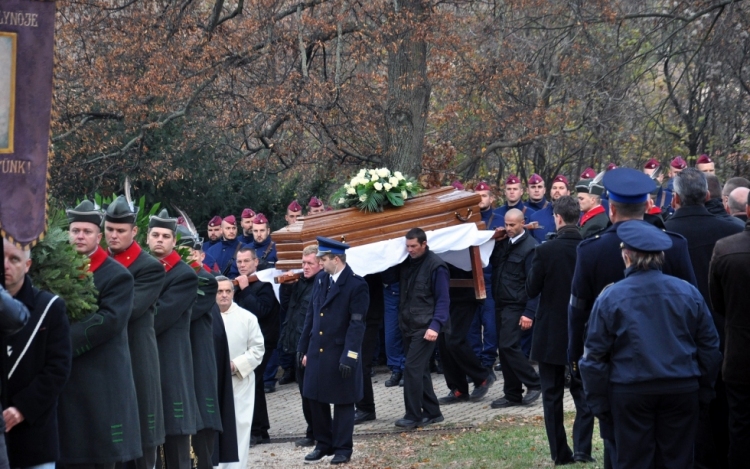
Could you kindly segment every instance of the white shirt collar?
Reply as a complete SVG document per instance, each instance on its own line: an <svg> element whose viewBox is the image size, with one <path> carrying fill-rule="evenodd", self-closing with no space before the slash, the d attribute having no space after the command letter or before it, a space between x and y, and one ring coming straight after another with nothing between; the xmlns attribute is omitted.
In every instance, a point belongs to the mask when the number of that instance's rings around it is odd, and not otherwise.
<svg viewBox="0 0 750 469"><path fill-rule="evenodd" d="M510 239L510 244L515 244L518 240L525 232L525 230L523 230L520 234L515 237L511 238Z"/></svg>
<svg viewBox="0 0 750 469"><path fill-rule="evenodd" d="M335 284L337 280L341 274L344 269L342 268L341 270L336 273L330 276Z"/></svg>

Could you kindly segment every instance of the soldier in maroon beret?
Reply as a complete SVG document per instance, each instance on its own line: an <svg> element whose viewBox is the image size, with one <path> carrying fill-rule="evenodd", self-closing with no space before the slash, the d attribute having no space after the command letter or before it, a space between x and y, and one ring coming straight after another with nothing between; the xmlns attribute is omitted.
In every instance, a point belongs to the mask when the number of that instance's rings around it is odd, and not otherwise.
<svg viewBox="0 0 750 469"><path fill-rule="evenodd" d="M246 208L242 210L240 225L241 223L242 233L240 237L239 236L241 244L244 246L252 243L253 239L252 229L253 225L253 219L257 214L250 208Z"/></svg>
<svg viewBox="0 0 750 469"><path fill-rule="evenodd" d="M465 188L463 184L458 180L456 180L452 182L451 185L453 187L457 190L465 190Z"/></svg>
<svg viewBox="0 0 750 469"><path fill-rule="evenodd" d="M530 222L538 222L539 228L531 231L531 235L540 243L544 242L547 238L548 234L557 232L554 220L553 208L552 204L548 204L545 208L536 212L530 216ZM556 175L552 182L550 194L552 203L564 196L570 195L568 179L563 175Z"/></svg>
<svg viewBox="0 0 750 469"><path fill-rule="evenodd" d="M218 215L211 218L211 219L208 223L207 232L208 238L203 244L203 251L206 252L209 248L213 246L220 241L221 237L221 228L222 218Z"/></svg>
<svg viewBox="0 0 750 469"><path fill-rule="evenodd" d="M706 154L701 154L696 163L696 168L705 173L715 174L715 165L713 160Z"/></svg>
<svg viewBox="0 0 750 469"><path fill-rule="evenodd" d="M285 219L288 225L292 225L296 222L298 217L302 215L302 207L295 198L288 206L286 212Z"/></svg>
<svg viewBox="0 0 750 469"><path fill-rule="evenodd" d="M536 211L544 209L550 202L545 198L546 190L545 183L541 176L535 173L529 178L528 182L529 198L527 204L528 206Z"/></svg>
<svg viewBox="0 0 750 469"><path fill-rule="evenodd" d="M581 173L580 178L583 179L591 179L595 178L597 173L595 172L593 168L589 167L588 167Z"/></svg>
<svg viewBox="0 0 750 469"><path fill-rule="evenodd" d="M606 171L612 171L610 170L615 169L618 167L615 163L611 162L606 166Z"/></svg>
<svg viewBox="0 0 750 469"><path fill-rule="evenodd" d="M529 217L536 211L522 201L524 190L521 180L515 175L511 174L505 181L505 196L506 202L496 210L496 217L498 217L499 226L504 226L504 218L507 211L513 208L518 208L524 215L525 224L529 222Z"/></svg>
<svg viewBox="0 0 750 469"><path fill-rule="evenodd" d="M312 214L321 213L325 212L326 208L321 200L315 196L313 196L308 203L308 214Z"/></svg>

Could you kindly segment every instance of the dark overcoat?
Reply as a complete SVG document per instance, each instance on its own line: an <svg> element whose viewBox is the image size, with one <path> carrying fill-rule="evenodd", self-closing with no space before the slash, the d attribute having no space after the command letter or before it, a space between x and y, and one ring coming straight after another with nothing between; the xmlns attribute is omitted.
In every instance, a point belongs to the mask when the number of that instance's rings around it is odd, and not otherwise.
<svg viewBox="0 0 750 469"><path fill-rule="evenodd" d="M744 386L750 386L750 354L748 348L750 341L750 294L745 290L750 284L750 223L743 232L720 240L716 244L710 266L709 287L711 302L715 314L725 318L725 329L726 343L724 349L724 359L722 371L723 381Z"/></svg>
<svg viewBox="0 0 750 469"><path fill-rule="evenodd" d="M58 398L69 376L72 358L69 324L63 299L58 297L51 304L43 321L41 317L54 295L34 288L28 274L15 298L26 306L30 314L29 320L22 330L6 339L7 351L7 373L16 366L7 383L7 400L3 402L3 408L16 407L25 419L5 435L9 460L11 467L29 467L59 459L58 420L57 416ZM38 327L37 333L20 360L21 355L33 332Z"/></svg>
<svg viewBox="0 0 750 469"><path fill-rule="evenodd" d="M595 235L600 232L607 228L610 223L610 221L607 213L600 213L587 220L585 224L580 227L580 231L583 238L588 238Z"/></svg>
<svg viewBox="0 0 750 469"><path fill-rule="evenodd" d="M218 404L221 417L223 432L217 432L214 442L214 451L212 457L213 466L218 466L220 462L239 462L234 402L232 376L228 344L224 322L218 307L211 309L213 334L218 377Z"/></svg>
<svg viewBox="0 0 750 469"><path fill-rule="evenodd" d="M164 267L153 257L141 249L135 242L127 250L113 257L127 268L135 280L133 308L128 326L128 339L135 387L137 396L141 434L143 448L153 448L164 443L165 436L158 352L154 327L154 308L160 294L165 275Z"/></svg>
<svg viewBox="0 0 750 469"><path fill-rule="evenodd" d="M103 464L132 460L142 456L142 451L137 402L127 336L127 326L133 306L134 279L127 269L112 259L100 248L92 257L93 280L98 293L98 309L79 322L71 324L70 329L73 358L70 377L60 397L58 413L60 430L61 457L59 461L63 464ZM96 268L97 256L103 256L101 264Z"/></svg>
<svg viewBox="0 0 750 469"><path fill-rule="evenodd" d="M578 245L575 271L571 288L570 304L568 306L568 330L569 336L568 352L570 360L576 362L583 355L584 332L594 302L604 287L624 278L625 267L621 253L621 241L617 235L618 226L629 221L622 221L614 224L601 233L583 241ZM687 242L683 236L670 232L666 232L672 240L672 247L665 251L664 273L680 278L696 287L696 279L689 257Z"/></svg>
<svg viewBox="0 0 750 469"><path fill-rule="evenodd" d="M210 429L222 431L221 415L218 408L218 398L217 365L215 353L212 319L212 308L217 307L216 298L218 284L214 276L198 265L197 274L199 278L198 293L192 309L190 328L190 335L195 383L195 391L200 418L197 429Z"/></svg>
<svg viewBox="0 0 750 469"><path fill-rule="evenodd" d="M297 351L307 354L307 360L303 392L303 397L330 404L349 404L358 402L363 396L362 365L360 358L362 342L366 326L365 322L369 304L369 289L365 280L354 273L347 264L334 284L329 286L332 277L323 270L316 275L311 299ZM347 379L342 378L339 369L340 363L352 367L352 373Z"/></svg>
<svg viewBox="0 0 750 469"><path fill-rule="evenodd" d="M223 239L214 245L206 252L207 256L212 257L216 263L220 272L225 275L228 275L234 264L234 259L237 252L241 247L240 239L236 238L232 240L227 240Z"/></svg>
<svg viewBox="0 0 750 469"><path fill-rule="evenodd" d="M573 225L559 231L557 237L536 247L530 270L526 280L526 291L530 298L541 295L535 316L531 355L532 360L559 365L567 365L567 351L568 341L567 324L568 304L570 296L571 284L575 268L577 246L583 239L578 229Z"/></svg>
<svg viewBox="0 0 750 469"><path fill-rule="evenodd" d="M196 433L198 414L195 392L190 334L191 311L198 287L198 278L193 268L182 261L175 250L170 255L160 260L165 266L166 274L161 293L156 305L156 313L154 325L159 353L160 372L166 435L192 435Z"/></svg>

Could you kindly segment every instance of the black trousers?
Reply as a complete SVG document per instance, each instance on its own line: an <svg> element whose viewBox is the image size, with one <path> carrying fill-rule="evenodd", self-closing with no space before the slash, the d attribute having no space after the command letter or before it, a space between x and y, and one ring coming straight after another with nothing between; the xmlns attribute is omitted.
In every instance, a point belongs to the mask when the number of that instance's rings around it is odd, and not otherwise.
<svg viewBox="0 0 750 469"><path fill-rule="evenodd" d="M475 386L480 385L486 380L489 374L489 370L482 366L481 362L474 352L467 338L468 333L477 310L477 302L451 302L450 307L451 332L438 334L438 347L443 366L445 381L450 390L457 390L463 394L468 394L469 388L466 377L470 377Z"/></svg>
<svg viewBox="0 0 750 469"><path fill-rule="evenodd" d="M253 417L251 428L251 435L256 437L269 438L268 432L270 425L264 388L264 381L263 376L270 360L273 351L266 347L261 364L254 370L255 382L255 399Z"/></svg>
<svg viewBox="0 0 750 469"><path fill-rule="evenodd" d="M191 435L166 435L163 447L163 460L161 460L162 455L157 451L157 458L156 467L168 469L191 469L190 444Z"/></svg>
<svg viewBox="0 0 750 469"><path fill-rule="evenodd" d="M541 389L539 376L530 364L520 347L521 328L519 323L525 305L496 303L496 318L497 336L499 356L504 380L504 391L506 399L518 402L522 401L522 383L529 389Z"/></svg>
<svg viewBox="0 0 750 469"><path fill-rule="evenodd" d="M216 433L216 430L212 429L204 429L197 432L191 439L192 447L197 459L196 469L212 469L212 455L214 447L214 441Z"/></svg>
<svg viewBox="0 0 750 469"><path fill-rule="evenodd" d="M418 422L423 418L435 418L441 415L439 404L433 388L429 367L429 363L435 348L435 343L424 339L426 329L409 332L402 331L405 354L405 365L403 374L404 384L404 394L405 414L404 418Z"/></svg>
<svg viewBox="0 0 750 469"><path fill-rule="evenodd" d="M750 386L746 385L740 385L729 383L724 383L727 397L729 414L729 448L728 461L730 469L747 468L750 448Z"/></svg>
<svg viewBox="0 0 750 469"><path fill-rule="evenodd" d="M61 467L65 469L114 469L116 464L116 463L89 464L64 464L57 463L56 467ZM6 457L5 466L0 462L0 469L9 468ZM2 446L3 452L6 448L4 442ZM3 442L4 440L4 434L3 436Z"/></svg>
<svg viewBox="0 0 750 469"><path fill-rule="evenodd" d="M574 376L571 382L570 393L576 406L576 415L573 427L573 452L568 445L564 424L563 400L565 389L565 365L554 364L539 362L539 373L541 385L545 425L550 448L551 459L557 464L572 459L573 453L591 456L594 417L587 405L581 380Z"/></svg>
<svg viewBox="0 0 750 469"><path fill-rule="evenodd" d="M695 443L695 467L699 469L727 469L728 465L728 459L730 440L728 421L729 415L726 391L721 372L720 372L714 385L715 395L708 408L700 412Z"/></svg>
<svg viewBox="0 0 750 469"><path fill-rule="evenodd" d="M356 403L356 409L366 412L375 413L375 403L371 375L372 365L376 347L377 349L379 338L379 325L367 324L364 335L361 349L362 357L363 389L363 399Z"/></svg>
<svg viewBox="0 0 750 469"><path fill-rule="evenodd" d="M698 417L698 391L688 393L656 395L614 392L610 399L617 452L616 468L647 468L652 467L682 469L693 467L693 449Z"/></svg>
<svg viewBox="0 0 750 469"><path fill-rule="evenodd" d="M312 416L314 438L316 441L316 449L320 450L325 454L339 454L350 457L353 450L354 414L355 416L354 404L343 404L333 405L333 419L331 416L331 404L310 400L310 405Z"/></svg>
<svg viewBox="0 0 750 469"><path fill-rule="evenodd" d="M295 359L295 375L299 390L302 402L303 415L307 424L306 433L306 438L314 439L312 423L312 417L310 405L310 400L302 395L304 382L305 367L300 367Z"/></svg>
<svg viewBox="0 0 750 469"><path fill-rule="evenodd" d="M143 456L135 460L124 462L119 462L115 464L115 469L153 469L155 465L157 457L157 447L150 448L143 448Z"/></svg>

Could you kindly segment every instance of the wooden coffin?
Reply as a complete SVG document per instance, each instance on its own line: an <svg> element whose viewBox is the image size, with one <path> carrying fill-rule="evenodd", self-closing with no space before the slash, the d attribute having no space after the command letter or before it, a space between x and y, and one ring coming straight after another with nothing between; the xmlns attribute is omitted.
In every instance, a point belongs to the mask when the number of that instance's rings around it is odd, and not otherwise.
<svg viewBox="0 0 750 469"><path fill-rule="evenodd" d="M298 218L297 222L272 233L272 238L276 244L278 259L275 268L283 270L301 268L302 251L307 245L317 244L316 237L323 236L344 242L353 247L403 236L412 228L418 227L428 231L466 223L475 223L480 229L484 229L478 204L481 199L478 194L457 190L452 187L443 187L427 191L409 200L401 207L386 207L382 213L368 213L352 208L326 212Z"/></svg>

